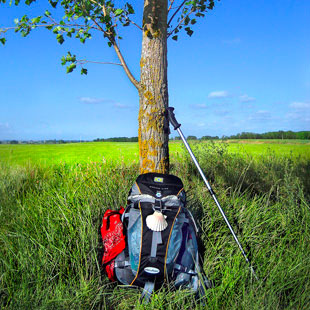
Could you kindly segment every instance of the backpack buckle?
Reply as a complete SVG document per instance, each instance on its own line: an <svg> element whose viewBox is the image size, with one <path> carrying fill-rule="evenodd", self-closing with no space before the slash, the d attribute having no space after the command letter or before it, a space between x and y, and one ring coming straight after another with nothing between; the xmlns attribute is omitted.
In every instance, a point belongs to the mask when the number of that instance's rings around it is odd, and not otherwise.
<svg viewBox="0 0 310 310"><path fill-rule="evenodd" d="M155 211L157 211L161 212L162 211L163 203L162 205L162 200L160 199L155 199L155 203L153 207L154 212Z"/></svg>

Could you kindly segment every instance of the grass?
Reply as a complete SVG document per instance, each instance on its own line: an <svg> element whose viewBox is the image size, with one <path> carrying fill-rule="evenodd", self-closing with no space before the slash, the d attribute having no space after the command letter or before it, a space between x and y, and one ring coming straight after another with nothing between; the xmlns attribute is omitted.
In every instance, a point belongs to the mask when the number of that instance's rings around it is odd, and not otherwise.
<svg viewBox="0 0 310 310"><path fill-rule="evenodd" d="M48 166L64 162L68 164L111 161L115 162L122 161L128 164L137 163L139 155L138 147L138 143L112 142L89 142L87 143L51 144L42 144L38 145L34 144L12 145L6 144L0 145L0 161L15 165L38 164ZM278 143L278 141L273 143L268 139L268 143L259 143L265 140L256 140L258 143L254 143L250 139L247 143L228 143L216 142L216 144L224 144L227 148L228 152L242 154L245 156L254 156L267 155L274 153L281 157L285 156L294 157L305 157L310 159L310 144L303 143L303 140L293 140L294 144ZM182 143L179 141L171 141L169 145L171 158L182 150ZM208 142L204 142L200 144L208 144Z"/></svg>
<svg viewBox="0 0 310 310"><path fill-rule="evenodd" d="M89 143L50 144L44 144L38 145L34 144L22 145L0 145L0 158L4 161L14 164L39 163L42 165L47 165L56 164L63 162L70 164L73 164L77 162L82 163L86 163L92 161L98 162L113 161L115 157L129 163L134 160L138 160L138 143L126 143L108 142L100 143L91 142Z"/></svg>
<svg viewBox="0 0 310 310"><path fill-rule="evenodd" d="M237 143L229 143L228 148L229 152L234 153L247 155L254 156L266 155L267 156L275 154L279 157L301 157L310 159L310 144L279 144L275 142L273 143L264 143L260 144L250 143L245 143L241 144Z"/></svg>
<svg viewBox="0 0 310 310"><path fill-rule="evenodd" d="M75 152L67 153L67 158L56 157L49 149L45 163L36 160L33 151L29 152L34 159L25 163L22 156L10 159L6 158L0 162L0 309L187 309L310 309L310 239L309 226L310 222L309 197L310 161L307 157L279 156L275 151L268 154L242 155L229 151L230 147L223 144L203 143L193 144L193 150L210 181L227 216L253 263L259 277L259 282L252 279L249 269L222 218L187 154L179 144L172 157L171 173L181 176L188 194L188 205L198 221L201 229L201 238L205 249L201 253L204 259L204 271L216 284L215 288L206 291L206 298L203 305L186 291L174 291L166 287L155 293L149 305L138 304L139 291L116 286L103 275L98 260L100 245L98 231L104 211L109 207L116 209L125 204L128 192L138 173L138 164L130 158L118 161L101 158L105 151L97 144L85 144L86 150L80 150L84 145L68 145L66 150L76 147ZM118 145L110 145L111 157ZM95 161L94 152L101 160Z"/></svg>

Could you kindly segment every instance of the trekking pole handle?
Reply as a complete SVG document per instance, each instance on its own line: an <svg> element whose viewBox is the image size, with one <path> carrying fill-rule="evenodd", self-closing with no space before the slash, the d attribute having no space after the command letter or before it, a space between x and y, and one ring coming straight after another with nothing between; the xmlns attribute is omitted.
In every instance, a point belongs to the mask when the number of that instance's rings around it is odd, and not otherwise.
<svg viewBox="0 0 310 310"><path fill-rule="evenodd" d="M174 111L174 108L173 107L169 107L167 108L169 121L171 123L174 128L174 130L176 130L182 125L178 123L175 117L175 115L173 111Z"/></svg>

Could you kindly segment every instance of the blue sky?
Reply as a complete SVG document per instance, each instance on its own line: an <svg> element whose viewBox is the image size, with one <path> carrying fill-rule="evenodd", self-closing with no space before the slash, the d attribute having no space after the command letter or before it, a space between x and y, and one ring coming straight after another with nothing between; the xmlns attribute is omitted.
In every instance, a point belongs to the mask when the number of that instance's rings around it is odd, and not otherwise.
<svg viewBox="0 0 310 310"><path fill-rule="evenodd" d="M258 1L242 0L222 0L193 27L194 33L191 38L183 34L177 42L170 40L168 44L168 70L169 104L175 107L176 116L185 135L229 135L244 131L260 132L283 130L310 130L310 0L262 0ZM84 45L73 39L65 41L62 46L57 43L53 34L45 29L33 31L26 39L13 32L8 32L6 46L0 46L0 139L90 139L120 136L137 136L138 98L137 91L119 66L89 64L87 77L77 72L67 74L59 59L69 51L81 58L95 61L118 62L113 49L109 48L101 36L96 36ZM124 39L121 43L121 49L130 68L138 80L141 45L141 32L133 26L119 30ZM0 5L0 27L12 26L14 18L23 16L26 11L29 16L39 16L45 9L45 0L29 7ZM141 3L135 8L138 13L136 22L141 19Z"/></svg>

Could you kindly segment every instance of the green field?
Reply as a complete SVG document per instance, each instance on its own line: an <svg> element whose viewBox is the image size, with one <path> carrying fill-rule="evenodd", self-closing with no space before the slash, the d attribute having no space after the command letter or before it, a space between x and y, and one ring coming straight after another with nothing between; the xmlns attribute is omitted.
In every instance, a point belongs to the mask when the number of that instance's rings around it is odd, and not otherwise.
<svg viewBox="0 0 310 310"><path fill-rule="evenodd" d="M63 162L69 164L78 163L122 161L128 163L138 162L138 144L129 142L89 142L87 143L53 144L40 144L0 145L0 162L6 162L14 165L15 164L39 163L44 165L57 164ZM306 143L301 140L293 140L293 143L290 143L286 140L279 140L273 141L267 140L251 140L244 143L235 140L229 143L221 142L214 142L217 144L224 144L228 152L248 156L270 156L275 154L278 156L284 156L301 157L310 159L310 144ZM176 154L182 150L182 142L176 142L174 141L169 143L170 153L172 161ZM194 145L198 142L192 142ZM203 144L209 142L200 142Z"/></svg>
<svg viewBox="0 0 310 310"><path fill-rule="evenodd" d="M195 167L181 143L174 141L170 143L171 173L181 177L188 195L188 206L199 224L201 241L204 247L201 251L204 272L215 284L214 288L207 290L203 303L187 290L175 291L168 286L154 293L149 305L139 304L140 290L130 290L110 282L101 270L99 253L102 248L98 234L104 211L108 208L118 209L121 205L125 205L128 192L139 173L137 143L121 143L107 142L49 145L0 145L0 308L9 310L18 309L103 309L110 310L143 309L162 310L189 309L245 309L310 309L310 143L270 141L225 142L191 142L192 148L206 175L210 181L227 216L248 254L259 277L259 281L255 281L223 219L205 187Z"/></svg>
<svg viewBox="0 0 310 310"><path fill-rule="evenodd" d="M310 159L310 143L306 141L300 140L292 140L294 141L282 140L251 140L240 143L240 141L229 141L228 146L229 151L240 154L244 153L246 155L255 156L259 156L263 155L269 156L274 153L278 156L295 157L299 157L306 158Z"/></svg>

